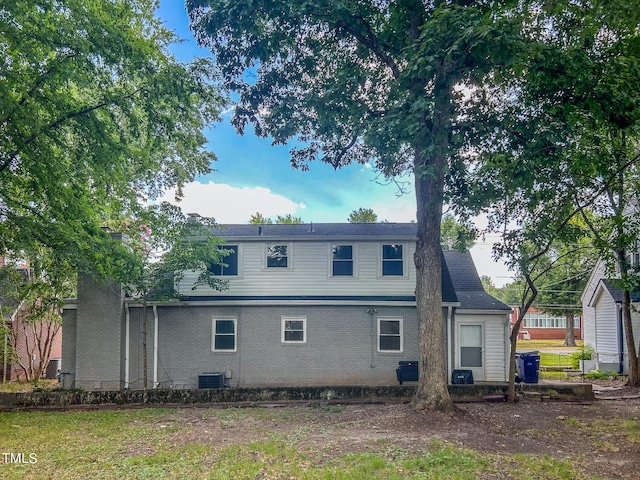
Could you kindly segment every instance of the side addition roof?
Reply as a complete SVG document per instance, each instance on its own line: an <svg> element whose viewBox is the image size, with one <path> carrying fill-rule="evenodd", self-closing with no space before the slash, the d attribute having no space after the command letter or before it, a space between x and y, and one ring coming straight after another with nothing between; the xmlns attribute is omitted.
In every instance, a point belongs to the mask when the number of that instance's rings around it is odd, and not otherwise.
<svg viewBox="0 0 640 480"><path fill-rule="evenodd" d="M442 252L449 271L451 283L458 301L461 305L457 309L468 310L489 310L510 312L512 308L485 292L479 277L472 258L469 252L462 252L447 250Z"/></svg>

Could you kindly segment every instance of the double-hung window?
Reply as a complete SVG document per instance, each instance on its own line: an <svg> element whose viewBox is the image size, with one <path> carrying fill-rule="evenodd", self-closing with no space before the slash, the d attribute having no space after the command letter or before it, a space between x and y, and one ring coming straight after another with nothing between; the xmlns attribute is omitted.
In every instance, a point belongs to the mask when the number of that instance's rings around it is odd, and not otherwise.
<svg viewBox="0 0 640 480"><path fill-rule="evenodd" d="M220 263L212 264L210 265L209 270L216 276L238 276L238 245L225 245L220 247L221 251L229 252L221 258Z"/></svg>
<svg viewBox="0 0 640 480"><path fill-rule="evenodd" d="M284 244L267 244L266 247L266 268L289 268L289 250L288 245Z"/></svg>
<svg viewBox="0 0 640 480"><path fill-rule="evenodd" d="M378 318L378 352L403 352L403 319L400 317L381 318Z"/></svg>
<svg viewBox="0 0 640 480"><path fill-rule="evenodd" d="M213 329L212 350L222 352L235 352L237 349L237 320L234 318L230 318L226 319L213 319Z"/></svg>
<svg viewBox="0 0 640 480"><path fill-rule="evenodd" d="M296 317L282 316L282 335L281 339L282 343L306 343L306 317Z"/></svg>
<svg viewBox="0 0 640 480"><path fill-rule="evenodd" d="M384 244L382 247L382 276L403 276L404 272L403 245L398 244Z"/></svg>
<svg viewBox="0 0 640 480"><path fill-rule="evenodd" d="M332 245L332 276L353 276L354 272L353 245Z"/></svg>

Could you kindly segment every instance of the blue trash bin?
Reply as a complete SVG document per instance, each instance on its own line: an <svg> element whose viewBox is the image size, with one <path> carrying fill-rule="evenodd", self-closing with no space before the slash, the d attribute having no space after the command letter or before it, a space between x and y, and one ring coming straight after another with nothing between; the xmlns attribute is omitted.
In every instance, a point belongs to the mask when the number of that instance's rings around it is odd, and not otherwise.
<svg viewBox="0 0 640 480"><path fill-rule="evenodd" d="M517 371L516 382L533 383L538 383L539 368L540 356L538 351L534 351L532 352L525 352L516 354L516 369Z"/></svg>

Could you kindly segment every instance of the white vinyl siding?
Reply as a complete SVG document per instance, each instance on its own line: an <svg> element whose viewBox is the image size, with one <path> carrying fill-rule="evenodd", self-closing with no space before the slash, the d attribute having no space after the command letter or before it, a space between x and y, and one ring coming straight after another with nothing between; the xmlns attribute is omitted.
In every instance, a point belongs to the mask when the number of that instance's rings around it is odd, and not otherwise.
<svg viewBox="0 0 640 480"><path fill-rule="evenodd" d="M595 319L596 341L595 350L602 355L614 355L619 353L618 322L618 308L608 292L602 291L598 299L595 304Z"/></svg>
<svg viewBox="0 0 640 480"><path fill-rule="evenodd" d="M483 352L483 366L484 378L477 378L474 372L474 381L492 381L503 382L507 380L506 365L506 349L508 344L505 327L505 315L498 315L456 314L456 323L466 325L476 325L481 324L483 328L483 337L484 341ZM456 348L456 357L455 368L465 368L460 366L459 348ZM459 346L459 337L455 342Z"/></svg>
<svg viewBox="0 0 640 480"><path fill-rule="evenodd" d="M197 272L187 272L179 285L179 293L186 296L223 296L227 295L240 296L355 296L359 295L374 296L413 296L415 289L415 267L412 261L406 261L406 275L402 277L380 277L381 242L353 242L354 268L354 276L331 277L331 242L309 241L289 242L290 247L288 262L295 267L291 269L265 268L265 244L279 243L269 240L261 242L248 242L240 244L238 261L239 277L227 277L229 288L224 291L216 291L203 285L192 290L193 284L197 278ZM412 259L415 245L408 243L403 250L404 257Z"/></svg>

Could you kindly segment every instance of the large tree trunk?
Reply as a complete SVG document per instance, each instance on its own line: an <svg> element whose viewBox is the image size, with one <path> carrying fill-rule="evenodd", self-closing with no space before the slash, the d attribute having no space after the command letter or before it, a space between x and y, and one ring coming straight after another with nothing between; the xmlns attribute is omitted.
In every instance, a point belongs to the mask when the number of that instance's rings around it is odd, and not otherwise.
<svg viewBox="0 0 640 480"><path fill-rule="evenodd" d="M640 369L639 356L635 346L633 329L631 317L631 302L629 289L623 290L622 315L623 322L625 337L626 335L626 344L628 355L628 364L629 370L628 385L632 387L640 387Z"/></svg>
<svg viewBox="0 0 640 480"><path fill-rule="evenodd" d="M575 347L576 345L574 333L575 323L575 317L573 312L566 312L565 316L566 320L565 339L564 346Z"/></svg>
<svg viewBox="0 0 640 480"><path fill-rule="evenodd" d="M510 353L509 368L508 391L508 400L510 403L514 403L516 399L515 387L516 365L516 354L517 340L520 327L526 314L537 296L538 292L529 274L526 272L524 276L527 283L527 288L523 293L521 303L517 320L514 325L510 337Z"/></svg>
<svg viewBox="0 0 640 480"><path fill-rule="evenodd" d="M442 85L440 91L435 93L436 109L437 114L434 118L430 141L415 146L414 170L416 191L418 232L414 260L416 267L416 303L418 322L420 374L418 387L413 402L414 408L418 410L430 409L448 412L455 409L448 390L448 384L445 342L452 339L445 339L443 323L440 232L444 185L444 173L447 163L446 150L448 142L448 120L450 100L447 85ZM434 147L431 154L427 153L427 145Z"/></svg>
<svg viewBox="0 0 640 480"><path fill-rule="evenodd" d="M142 309L143 313L142 322L142 345L143 367L143 390L147 391L148 385L148 371L147 348L147 305L146 292L143 298L143 304Z"/></svg>

